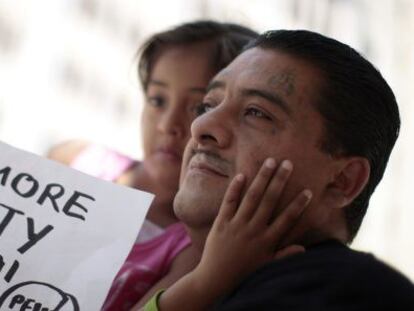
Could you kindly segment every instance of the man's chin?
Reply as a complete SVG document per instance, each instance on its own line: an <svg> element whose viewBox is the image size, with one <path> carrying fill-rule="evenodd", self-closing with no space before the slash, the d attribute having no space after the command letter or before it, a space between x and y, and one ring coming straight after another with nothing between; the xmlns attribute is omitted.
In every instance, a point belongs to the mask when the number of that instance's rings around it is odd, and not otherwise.
<svg viewBox="0 0 414 311"><path fill-rule="evenodd" d="M194 189L181 186L174 200L174 211L178 219L188 226L188 227L193 229L202 228L210 228L216 217L221 204L221 199L219 199L213 194L201 189Z"/></svg>

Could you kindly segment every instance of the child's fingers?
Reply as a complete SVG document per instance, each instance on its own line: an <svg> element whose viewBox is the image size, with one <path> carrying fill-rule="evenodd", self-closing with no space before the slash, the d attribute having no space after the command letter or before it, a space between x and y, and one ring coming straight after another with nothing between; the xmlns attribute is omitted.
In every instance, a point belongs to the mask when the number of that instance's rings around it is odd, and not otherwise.
<svg viewBox="0 0 414 311"><path fill-rule="evenodd" d="M282 192L289 178L293 168L292 162L285 160L279 166L276 172L270 182L263 196L260 206L252 218L252 224L259 226L265 226L269 224L271 216L273 215L274 211L278 206L278 202Z"/></svg>
<svg viewBox="0 0 414 311"><path fill-rule="evenodd" d="M274 259L280 259L294 255L305 252L305 248L301 245L293 244L279 250L275 253Z"/></svg>
<svg viewBox="0 0 414 311"><path fill-rule="evenodd" d="M288 206L271 224L269 227L269 234L274 240L274 244L277 245L290 229L294 226L301 216L303 212L309 203L312 197L312 192L306 189L299 194Z"/></svg>
<svg viewBox="0 0 414 311"><path fill-rule="evenodd" d="M238 210L236 216L245 221L250 219L260 204L264 193L268 185L276 167L276 163L273 158L269 158L264 161L262 166L251 184L245 194Z"/></svg>
<svg viewBox="0 0 414 311"><path fill-rule="evenodd" d="M241 192L244 184L245 178L243 174L238 174L233 178L228 187L224 196L217 218L219 219L223 219L227 220L232 218L236 212L240 202Z"/></svg>

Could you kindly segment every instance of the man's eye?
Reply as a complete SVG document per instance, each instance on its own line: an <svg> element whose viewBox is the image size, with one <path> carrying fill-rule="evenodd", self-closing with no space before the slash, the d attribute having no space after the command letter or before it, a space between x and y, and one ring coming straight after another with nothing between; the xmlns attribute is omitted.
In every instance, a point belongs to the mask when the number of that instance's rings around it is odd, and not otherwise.
<svg viewBox="0 0 414 311"><path fill-rule="evenodd" d="M271 116L270 118L269 115L260 110L256 108L250 107L251 108L247 108L245 112L245 115L253 116L254 117L261 118L269 120L271 120Z"/></svg>
<svg viewBox="0 0 414 311"><path fill-rule="evenodd" d="M196 115L199 116L209 111L214 108L209 104L207 103L199 103L196 107Z"/></svg>
<svg viewBox="0 0 414 311"><path fill-rule="evenodd" d="M164 106L166 102L164 98L159 96L153 96L151 97L147 97L147 103L157 108L160 108Z"/></svg>

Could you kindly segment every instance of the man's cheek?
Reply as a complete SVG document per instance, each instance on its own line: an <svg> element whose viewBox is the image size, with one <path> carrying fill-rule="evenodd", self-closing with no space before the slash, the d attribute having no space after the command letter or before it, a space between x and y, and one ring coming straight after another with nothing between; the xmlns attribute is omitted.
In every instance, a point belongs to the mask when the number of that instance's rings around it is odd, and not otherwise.
<svg viewBox="0 0 414 311"><path fill-rule="evenodd" d="M261 160L253 160L251 161L251 165L248 164L241 166L242 168L240 172L236 172L236 174L241 173L245 176L246 180L244 184L243 191L242 190L243 195L244 195L256 177L260 169L263 164L265 159Z"/></svg>
<svg viewBox="0 0 414 311"><path fill-rule="evenodd" d="M186 169L183 163L182 166L180 174L179 183L179 187L181 187L183 185L186 173Z"/></svg>
<svg viewBox="0 0 414 311"><path fill-rule="evenodd" d="M188 154L188 151L185 149L184 151L183 158L181 166L180 177L179 179L180 181L179 185L181 186L183 184L187 174L189 167L190 158Z"/></svg>

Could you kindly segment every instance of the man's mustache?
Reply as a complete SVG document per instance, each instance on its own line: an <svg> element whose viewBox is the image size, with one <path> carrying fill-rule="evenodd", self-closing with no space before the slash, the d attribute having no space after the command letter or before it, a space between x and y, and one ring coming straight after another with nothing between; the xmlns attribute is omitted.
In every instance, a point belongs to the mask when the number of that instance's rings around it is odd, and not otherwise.
<svg viewBox="0 0 414 311"><path fill-rule="evenodd" d="M192 157L197 154L201 154L208 158L209 158L220 161L225 161L219 154L215 152L210 150L206 150L194 148L193 150L192 148Z"/></svg>
<svg viewBox="0 0 414 311"><path fill-rule="evenodd" d="M204 164L209 166L223 175L229 176L231 171L231 162L221 156L217 153L213 151L209 150L197 149L197 148L192 150L190 165L202 165Z"/></svg>

